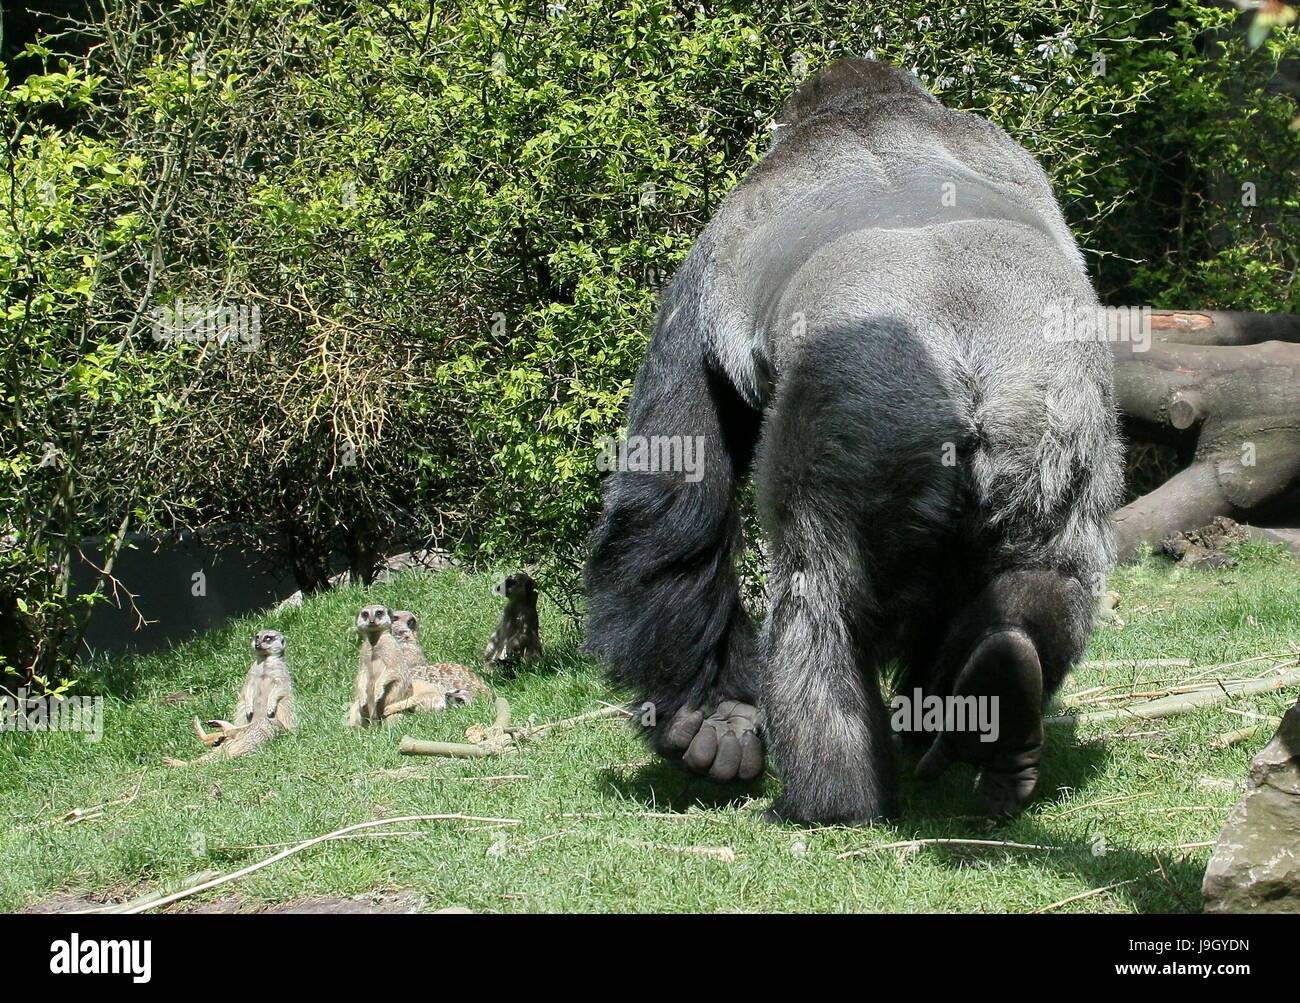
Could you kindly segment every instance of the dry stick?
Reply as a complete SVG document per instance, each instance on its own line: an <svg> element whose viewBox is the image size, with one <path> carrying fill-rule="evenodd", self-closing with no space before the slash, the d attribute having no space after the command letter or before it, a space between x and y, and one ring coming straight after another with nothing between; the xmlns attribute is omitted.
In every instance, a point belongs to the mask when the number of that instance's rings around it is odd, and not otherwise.
<svg viewBox="0 0 1300 1003"><path fill-rule="evenodd" d="M1231 809L1227 807L1217 806L1170 806L1166 807L1153 807L1136 809L1140 812L1148 813L1193 812L1205 811L1218 812L1225 812ZM1212 841L1208 844L1187 844L1190 845L1214 845ZM1166 847L1163 849L1174 849L1182 847Z"/></svg>
<svg viewBox="0 0 1300 1003"><path fill-rule="evenodd" d="M1031 914L1041 914L1071 903L1103 893L1141 880L1155 874L1160 874L1164 876L1163 866L1156 857L1159 866L1134 878L1118 882L1069 897L1036 910ZM1157 849L1170 850L1183 850L1206 847L1215 845L1215 840L1206 842L1183 844L1172 847ZM1186 859L1187 854L1183 854L1179 859Z"/></svg>
<svg viewBox="0 0 1300 1003"><path fill-rule="evenodd" d="M497 697L494 704L496 713L494 723L488 730L488 738L479 743L449 743L420 741L404 735L399 744L399 753L403 755L431 755L461 758L481 758L500 754L509 743L507 733L511 716L511 707L504 697Z"/></svg>
<svg viewBox="0 0 1300 1003"><path fill-rule="evenodd" d="M1300 659L1290 659L1292 660L1277 663L1277 664L1270 666L1258 673L1253 678L1261 678L1272 672L1291 666L1300 665Z"/></svg>
<svg viewBox="0 0 1300 1003"><path fill-rule="evenodd" d="M229 883L318 844L340 838L351 832L386 825L423 821L467 821L509 824L522 824L522 820L468 816L456 812L456 814L402 816L358 823L297 844L259 862L237 871L190 887L148 903L123 910L128 915L159 907L200 892ZM85 910L85 912L94 912L102 910Z"/></svg>
<svg viewBox="0 0 1300 1003"><path fill-rule="evenodd" d="M1154 792L1146 791L1128 795L1117 795L1069 808L1062 812L1043 816L1046 821L1055 821L1074 813L1096 807L1106 807L1146 797L1154 796Z"/></svg>
<svg viewBox="0 0 1300 1003"><path fill-rule="evenodd" d="M1221 734L1211 742L1211 747L1215 749L1225 749L1237 743L1252 737L1260 732L1277 726L1281 722L1281 717L1269 717L1256 724L1240 729Z"/></svg>
<svg viewBox="0 0 1300 1003"><path fill-rule="evenodd" d="M80 821L92 820L101 817L105 809L117 806L130 804L138 795L140 790L140 785L136 785L132 792L126 796L110 802L102 803L86 808L75 808L56 818L37 823L33 828L37 828L59 824L70 825Z"/></svg>
<svg viewBox="0 0 1300 1003"><path fill-rule="evenodd" d="M474 777L456 777L452 778L434 777L430 779L449 780L455 782L491 782L515 780L531 779L531 775L498 775L496 776Z"/></svg>
<svg viewBox="0 0 1300 1003"><path fill-rule="evenodd" d="M582 832L575 830L568 830L567 835L588 839L609 841L635 848L703 856L729 863L736 862L736 853L732 847L684 846L661 844L631 839L610 834Z"/></svg>
<svg viewBox="0 0 1300 1003"><path fill-rule="evenodd" d="M1119 693L1100 694L1088 698L1068 701L1071 706L1086 707L1109 702L1142 699L1148 699L1167 696L1177 692L1189 692L1205 687L1201 686L1191 686L1178 690L1171 689L1136 691L1130 691Z"/></svg>
<svg viewBox="0 0 1300 1003"><path fill-rule="evenodd" d="M1260 675L1282 668L1297 664L1300 660L1295 658L1289 653L1271 653L1237 661L1209 666L1180 679L1169 677L1157 679L1144 680L1138 683L1123 683L1095 686L1063 697L1060 702L1064 705L1076 705L1087 702L1082 699L1133 685L1158 685L1175 682L1185 685L1213 673L1266 660L1282 659L1266 669ZM1214 685L1212 680L1203 685ZM1098 663L1082 663L1086 665L1093 665Z"/></svg>
<svg viewBox="0 0 1300 1003"><path fill-rule="evenodd" d="M1065 724L1093 724L1121 719L1150 720L1196 710L1226 702L1233 698L1269 692L1288 686L1300 683L1300 669L1270 678L1237 681L1180 695L1166 697L1125 707L1082 714L1048 718L1045 723L1058 725Z"/></svg>
<svg viewBox="0 0 1300 1003"><path fill-rule="evenodd" d="M1208 689L1216 689L1222 686L1251 681L1247 677L1238 679L1216 679L1203 682L1175 685L1158 690L1138 691L1131 691L1120 693L1099 694L1086 699L1070 700L1072 706L1092 706L1100 703L1143 698L1154 698L1191 693Z"/></svg>
<svg viewBox="0 0 1300 1003"><path fill-rule="evenodd" d="M1282 664L1289 664L1297 660L1296 651L1287 651L1289 652L1272 653L1260 655L1230 663L1217 666L1214 668L1232 668L1261 661L1272 659L1279 659L1283 660Z"/></svg>
<svg viewBox="0 0 1300 1003"><path fill-rule="evenodd" d="M892 843L845 852L837 855L836 859L843 859L896 849L918 848L934 845L961 845L1031 850L1058 851L1066 849L1065 847L1018 843L1005 841L951 838L927 838Z"/></svg>
<svg viewBox="0 0 1300 1003"><path fill-rule="evenodd" d="M1259 678L1267 673L1300 664L1300 659L1296 658L1294 653L1276 653L1263 655L1228 663L1208 667L1186 677L1183 682L1188 683L1202 678L1211 673L1273 659L1274 663L1252 678Z"/></svg>
<svg viewBox="0 0 1300 1003"><path fill-rule="evenodd" d="M1129 667L1151 668L1164 667L1192 667L1192 659L1176 658L1178 659L1130 659L1108 660L1095 660L1082 662L1081 668L1096 669L1111 669Z"/></svg>
<svg viewBox="0 0 1300 1003"><path fill-rule="evenodd" d="M1063 696L1060 702L1064 705L1071 705L1079 702L1084 697L1116 687L1097 686Z"/></svg>
<svg viewBox="0 0 1300 1003"><path fill-rule="evenodd" d="M1177 682L1185 683L1194 676L1179 680L1171 678L1144 680L1137 682L1129 682L1093 687L1067 695L1061 698L1060 703L1065 706L1078 706L1104 699L1112 699L1116 698L1108 695L1112 691L1119 690L1132 686L1165 685ZM1130 693L1120 694L1121 698L1136 695Z"/></svg>
<svg viewBox="0 0 1300 1003"><path fill-rule="evenodd" d="M1137 877L1118 882L1069 897L1036 910L1031 914L1039 914L1048 912L1068 904L1100 894L1136 882L1159 872L1158 867Z"/></svg>
<svg viewBox="0 0 1300 1003"><path fill-rule="evenodd" d="M366 832L356 833L335 837L334 841L342 841L360 839L389 838L393 837L419 835L428 835L424 830L404 830L387 832ZM213 848L224 851L247 851L265 849L275 849L297 845L297 841L287 841L267 844L256 844L237 846L219 846ZM214 875L218 872L210 872Z"/></svg>
<svg viewBox="0 0 1300 1003"><path fill-rule="evenodd" d="M681 846L658 844L613 836L605 836L604 838L633 848L654 850L702 856L728 863L733 863L736 859L736 853L732 847Z"/></svg>
<svg viewBox="0 0 1300 1003"><path fill-rule="evenodd" d="M166 890L151 892L124 903L102 908L94 911L109 913L120 913L137 906L145 906L169 894ZM219 872L214 870L207 870L191 876L181 881L180 888L187 888L218 876Z"/></svg>
<svg viewBox="0 0 1300 1003"><path fill-rule="evenodd" d="M419 755L444 756L458 758L479 758L499 755L499 750L494 747L488 747L487 743L477 744L436 742L417 740L404 735L399 742L399 753L403 755Z"/></svg>
<svg viewBox="0 0 1300 1003"><path fill-rule="evenodd" d="M525 737L529 737L540 734L555 728L565 727L591 720L607 718L622 715L630 717L636 716L624 707L615 705L607 705L596 710L584 713L573 717L536 726L526 726L509 729L512 733L520 734Z"/></svg>
<svg viewBox="0 0 1300 1003"><path fill-rule="evenodd" d="M678 821L697 821L722 822L723 820L697 812L685 813L645 812L617 813L591 812L575 812L573 813L564 813L559 817L566 818L587 818L591 819L620 818L645 818Z"/></svg>
<svg viewBox="0 0 1300 1003"><path fill-rule="evenodd" d="M587 721L623 715L632 716L631 712L620 706L610 705L570 718L535 726L509 727L510 714L509 706L503 698L497 698L498 720L491 730L500 736L530 738L555 728L565 727ZM497 755L509 746L498 739L489 739L481 743L456 743L426 742L403 736L399 745L399 753L405 755L428 755L467 758L477 758Z"/></svg>
<svg viewBox="0 0 1300 1003"><path fill-rule="evenodd" d="M1256 722L1264 722L1270 720L1277 721L1281 719L1272 715L1262 714L1251 711L1236 708L1224 707L1224 712L1252 720Z"/></svg>

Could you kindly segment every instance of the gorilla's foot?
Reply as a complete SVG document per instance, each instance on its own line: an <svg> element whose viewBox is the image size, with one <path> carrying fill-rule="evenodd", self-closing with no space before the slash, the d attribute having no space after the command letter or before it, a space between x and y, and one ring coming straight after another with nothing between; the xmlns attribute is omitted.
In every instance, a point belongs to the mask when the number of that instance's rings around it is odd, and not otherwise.
<svg viewBox="0 0 1300 1003"><path fill-rule="evenodd" d="M1034 753L1034 763L1020 769L1008 768L999 768L989 765L984 768L976 785L976 792L979 799L981 812L992 818L1006 818L1018 814L1036 786L1039 774L1038 761L1040 754L1040 749Z"/></svg>
<svg viewBox="0 0 1300 1003"><path fill-rule="evenodd" d="M917 766L916 776L923 780L939 777L953 761L963 761L982 770L976 788L984 813L997 818L1016 814L1035 788L1043 743L1042 705L1043 679L1037 652L1030 638L1021 630L1010 628L987 635L975 648L955 683L953 695L994 701L991 707L995 738L975 730L955 731L941 733Z"/></svg>
<svg viewBox="0 0 1300 1003"><path fill-rule="evenodd" d="M694 772L706 775L715 781L750 780L762 773L764 758L763 745L758 733L762 718L758 709L752 705L731 699L722 701L709 712L699 708L685 707L678 711L664 732L663 743L668 751L679 754L683 763Z"/></svg>

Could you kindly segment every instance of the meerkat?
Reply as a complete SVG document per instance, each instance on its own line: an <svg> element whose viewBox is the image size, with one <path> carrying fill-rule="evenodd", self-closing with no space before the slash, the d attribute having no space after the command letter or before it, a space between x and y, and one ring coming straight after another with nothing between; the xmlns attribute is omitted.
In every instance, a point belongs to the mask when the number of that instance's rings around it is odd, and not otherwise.
<svg viewBox="0 0 1300 1003"><path fill-rule="evenodd" d="M199 763L216 758L228 759L247 754L280 734L296 732L297 726L296 703L291 679L284 657L287 640L279 631L265 630L256 633L252 642L254 659L246 675L231 721L212 720L205 723L215 731L205 731L198 717L193 718L193 728L200 742L213 750L192 762ZM168 764L176 766L188 765L182 761L167 759Z"/></svg>
<svg viewBox="0 0 1300 1003"><path fill-rule="evenodd" d="M404 664L411 668L429 664L419 640L419 620L413 612L405 610L391 611L391 633L399 648Z"/></svg>
<svg viewBox="0 0 1300 1003"><path fill-rule="evenodd" d="M363 607L357 615L356 625L362 641L358 656L358 669L355 681L355 699L344 720L348 726L356 727L379 722L407 710L443 711L447 708L448 688L435 679L428 678L408 663L409 651L405 655L393 632L393 612L382 604ZM463 692L457 690L452 699L461 700Z"/></svg>
<svg viewBox="0 0 1300 1003"><path fill-rule="evenodd" d="M484 662L491 670L505 663L516 661L528 662L540 657L542 650L538 626L536 583L532 577L523 571L506 577L493 588L494 594L506 597L507 601L498 625L484 651Z"/></svg>
<svg viewBox="0 0 1300 1003"><path fill-rule="evenodd" d="M464 665L442 662L430 663L419 641L419 620L413 612L404 610L391 611L392 622L391 631L401 651L404 663L414 677L442 686L445 690L449 701L464 704L472 703L473 696L490 692L489 688L479 675Z"/></svg>
<svg viewBox="0 0 1300 1003"><path fill-rule="evenodd" d="M354 727L382 720L385 703L390 699L403 700L409 696L409 674L403 661L400 648L391 631L392 620L391 611L384 606L372 605L364 607L358 612L355 623L361 638L355 682L355 700L349 709L347 723Z"/></svg>

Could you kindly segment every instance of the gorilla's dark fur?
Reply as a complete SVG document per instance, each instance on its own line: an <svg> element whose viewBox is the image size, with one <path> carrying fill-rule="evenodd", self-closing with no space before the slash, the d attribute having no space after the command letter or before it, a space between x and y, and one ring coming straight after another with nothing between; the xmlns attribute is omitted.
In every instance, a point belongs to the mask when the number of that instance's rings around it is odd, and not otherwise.
<svg viewBox="0 0 1300 1003"><path fill-rule="evenodd" d="M942 107L910 73L856 58L835 63L802 86L788 102L772 148L729 195L697 241L664 297L628 412L628 436L699 436L705 444L702 480L668 472L616 471L609 480L587 567L590 648L604 658L614 681L655 705L654 748L720 780L755 776L766 744L784 784L775 812L788 819L859 823L897 811L889 720L879 693L879 671L893 657L901 666L900 692L999 696L1002 735L990 748L953 733L935 739L917 771L931 777L956 758L979 765L985 810L999 814L1017 809L1035 782L1042 743L1041 708L1086 644L1098 586L1112 558L1108 517L1120 489L1119 448L1107 345L1045 337L1044 318L1051 307L1096 304L1083 262L1043 173L1032 157L990 122ZM768 617L760 635L743 608L733 565L740 545L736 483L752 471L769 548Z"/></svg>

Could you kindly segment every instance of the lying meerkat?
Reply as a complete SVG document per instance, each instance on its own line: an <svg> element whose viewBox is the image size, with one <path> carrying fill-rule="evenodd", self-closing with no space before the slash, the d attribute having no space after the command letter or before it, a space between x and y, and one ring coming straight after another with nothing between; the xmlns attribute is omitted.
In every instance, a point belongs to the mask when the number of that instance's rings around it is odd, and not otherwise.
<svg viewBox="0 0 1300 1003"><path fill-rule="evenodd" d="M344 720L348 726L355 727L382 721L405 711L444 711L449 698L467 704L473 696L467 692L444 684L441 672L428 671L431 667L410 665L411 649L404 653L393 632L393 612L382 605L364 606L357 615L356 626L363 639L358 654L358 669L355 681L355 699ZM412 630L411 637L418 649L418 640Z"/></svg>
<svg viewBox="0 0 1300 1003"><path fill-rule="evenodd" d="M284 654L287 641L279 631L265 630L256 633L252 643L254 659L246 675L231 721L213 720L205 723L215 731L205 731L198 717L193 718L193 728L200 742L213 750L192 762L198 763L217 758L227 759L245 755L283 733L291 733L297 730L296 701ZM166 763L175 766L189 765L183 761L167 758Z"/></svg>
<svg viewBox="0 0 1300 1003"><path fill-rule="evenodd" d="M413 612L404 610L391 611L392 624L391 632L398 645L405 665L415 678L421 679L443 686L449 699L466 704L472 702L473 695L490 693L489 688L479 675L464 665L442 662L430 663L419 641L419 620Z"/></svg>

